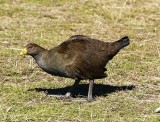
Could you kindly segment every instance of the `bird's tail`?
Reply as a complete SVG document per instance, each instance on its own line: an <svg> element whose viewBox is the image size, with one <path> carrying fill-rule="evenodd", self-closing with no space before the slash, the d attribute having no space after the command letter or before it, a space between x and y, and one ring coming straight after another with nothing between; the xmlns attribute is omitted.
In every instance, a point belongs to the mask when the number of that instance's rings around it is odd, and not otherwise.
<svg viewBox="0 0 160 122"><path fill-rule="evenodd" d="M111 42L110 51L110 59L111 59L123 48L129 45L130 44L129 40L130 39L126 36L122 38L117 41L116 41L112 43Z"/></svg>
<svg viewBox="0 0 160 122"><path fill-rule="evenodd" d="M118 46L117 48L122 49L124 47L128 46L130 44L129 39L126 35L125 37L124 37L119 40L115 42Z"/></svg>

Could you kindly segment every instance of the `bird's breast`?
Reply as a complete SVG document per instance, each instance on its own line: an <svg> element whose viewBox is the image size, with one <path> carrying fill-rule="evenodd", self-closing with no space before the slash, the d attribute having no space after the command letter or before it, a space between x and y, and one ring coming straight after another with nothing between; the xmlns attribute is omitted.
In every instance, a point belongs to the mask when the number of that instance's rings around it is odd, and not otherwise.
<svg viewBox="0 0 160 122"><path fill-rule="evenodd" d="M63 77L70 77L68 76L67 75L63 69L64 68L61 68L58 64L54 65L50 65L48 61L47 63L44 59L39 59L37 62L38 66L46 72L52 75Z"/></svg>
<svg viewBox="0 0 160 122"><path fill-rule="evenodd" d="M48 69L49 67L47 64L47 62L45 60L40 58L40 59L36 61L39 67L43 69Z"/></svg>

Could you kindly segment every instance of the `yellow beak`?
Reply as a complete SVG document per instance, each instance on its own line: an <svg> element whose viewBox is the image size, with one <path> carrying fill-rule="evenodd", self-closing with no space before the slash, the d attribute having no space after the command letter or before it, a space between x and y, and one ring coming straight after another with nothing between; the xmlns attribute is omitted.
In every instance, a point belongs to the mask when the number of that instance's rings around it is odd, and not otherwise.
<svg viewBox="0 0 160 122"><path fill-rule="evenodd" d="M27 53L27 49L26 48L19 54L22 55L26 55Z"/></svg>

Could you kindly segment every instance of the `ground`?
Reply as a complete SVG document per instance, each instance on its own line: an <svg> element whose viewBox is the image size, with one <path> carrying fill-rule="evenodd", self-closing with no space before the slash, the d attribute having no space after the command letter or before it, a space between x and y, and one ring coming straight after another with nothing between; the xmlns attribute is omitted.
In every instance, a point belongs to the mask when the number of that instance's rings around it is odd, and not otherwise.
<svg viewBox="0 0 160 122"><path fill-rule="evenodd" d="M0 78L0 121L9 122L25 122L23 121L48 122L106 122L156 122L160 121L160 114L153 112L156 108L160 107L160 21L160 1L158 0L101 0L78 0L80 1L72 0L0 0ZM114 41L124 36L129 36L131 44L120 52L107 66L108 77L107 78L95 81L94 92L95 101L91 103L75 103L68 101L59 100L52 96L45 95L48 93L50 95L64 93L74 81L70 79L61 78L50 75L42 71L31 57L27 56L20 56L19 53L27 43L32 42L39 44L48 49L53 47L59 44L75 34L81 34L105 41ZM75 94L75 99L80 99L80 95L87 96L88 81L83 81L78 88Z"/></svg>

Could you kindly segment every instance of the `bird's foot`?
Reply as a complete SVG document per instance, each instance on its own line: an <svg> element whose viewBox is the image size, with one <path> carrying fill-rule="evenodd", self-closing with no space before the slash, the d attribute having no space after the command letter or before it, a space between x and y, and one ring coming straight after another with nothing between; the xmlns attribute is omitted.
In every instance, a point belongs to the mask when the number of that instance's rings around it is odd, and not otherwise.
<svg viewBox="0 0 160 122"><path fill-rule="evenodd" d="M95 99L91 97L92 98L87 98L87 102L92 102L97 100Z"/></svg>
<svg viewBox="0 0 160 122"><path fill-rule="evenodd" d="M67 99L71 98L71 96L61 95L46 95L49 96L54 97L58 99Z"/></svg>
<svg viewBox="0 0 160 122"><path fill-rule="evenodd" d="M68 99L66 100L73 98L71 96L61 95L59 98L59 99L64 100L65 100Z"/></svg>
<svg viewBox="0 0 160 122"><path fill-rule="evenodd" d="M64 100L65 99L70 99L71 98L71 94L72 93L68 92L64 95L49 95L47 96L52 96L58 99Z"/></svg>
<svg viewBox="0 0 160 122"><path fill-rule="evenodd" d="M72 93L68 92L64 95L49 95L47 96L52 96L58 99L63 100L70 102L76 102L80 103L87 102L92 102L96 100L92 97L87 97L86 99L86 97L82 95L78 96L79 97L83 98L81 99L71 99L72 97L71 98L71 94Z"/></svg>

